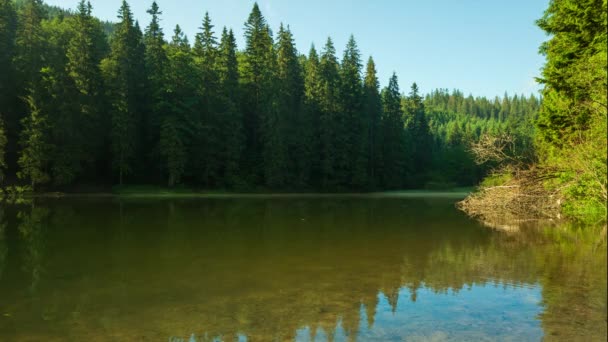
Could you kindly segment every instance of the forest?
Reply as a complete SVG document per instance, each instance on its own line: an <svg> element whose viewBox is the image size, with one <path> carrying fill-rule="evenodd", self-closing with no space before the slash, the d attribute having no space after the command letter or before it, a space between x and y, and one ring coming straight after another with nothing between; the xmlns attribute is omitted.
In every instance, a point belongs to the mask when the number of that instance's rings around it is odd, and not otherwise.
<svg viewBox="0 0 608 342"><path fill-rule="evenodd" d="M435 189L474 185L498 165L490 161L478 164L469 146L487 136L507 135L514 138L513 153L533 157L535 122L541 103L540 96L506 94L492 98L468 96L459 90L439 89L423 95L416 84L401 87L395 73L381 90L373 57L364 58L352 35L340 58L330 37L318 50L313 44L307 53L299 53L289 26L281 24L276 32L272 31L256 3L244 25L246 46L239 48L231 28L215 29L209 14L201 15L201 29L191 42L178 25L172 33L164 33L159 23L163 13L155 1L148 10L150 20L143 29L133 16L128 3L123 1L114 24L94 18L91 4L82 0L74 11L50 6L39 0L0 0L0 185L27 184L33 190L70 190L84 184L112 185L141 184L241 191L370 191L415 188Z"/></svg>

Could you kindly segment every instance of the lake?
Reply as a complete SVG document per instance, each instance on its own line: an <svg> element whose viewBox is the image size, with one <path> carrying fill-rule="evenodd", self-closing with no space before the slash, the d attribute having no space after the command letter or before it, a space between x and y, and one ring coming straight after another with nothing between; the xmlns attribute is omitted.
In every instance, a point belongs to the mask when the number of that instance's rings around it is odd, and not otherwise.
<svg viewBox="0 0 608 342"><path fill-rule="evenodd" d="M433 341L603 341L607 336L606 227L524 225L517 229L496 230L483 226L457 210L454 196L308 196L273 196L185 198L91 197L42 198L18 204L0 204L0 341Z"/></svg>

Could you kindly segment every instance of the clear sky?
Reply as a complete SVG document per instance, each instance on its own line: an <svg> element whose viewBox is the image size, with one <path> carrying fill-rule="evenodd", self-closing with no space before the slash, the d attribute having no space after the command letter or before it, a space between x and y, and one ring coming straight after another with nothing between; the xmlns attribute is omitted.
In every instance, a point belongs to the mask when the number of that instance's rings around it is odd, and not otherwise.
<svg viewBox="0 0 608 342"><path fill-rule="evenodd" d="M550 0L515 0L509 1L487 0L315 0L298 1L290 0L257 0L262 12L275 32L281 22L290 25L300 52L307 53L312 43L320 50L329 35L333 39L340 59L348 37L353 33L365 62L371 54L376 63L381 86L385 86L393 71L397 73L402 91L407 92L412 82L416 82L424 93L436 88L460 89L466 94L491 97L507 93L537 93L539 88L534 79L540 72L545 58L538 54L539 45L548 38L534 23L543 13ZM166 36L170 37L176 24L180 25L191 41L201 24L205 11L209 12L218 36L223 26L233 28L240 48L244 47L243 26L253 5L254 0L156 0L163 12L162 21ZM93 14L101 19L116 21L116 15L122 0L90 0L93 6ZM153 0L132 0L128 3L143 29L149 23L149 16L146 12ZM79 0L45 0L50 4L74 9Z"/></svg>

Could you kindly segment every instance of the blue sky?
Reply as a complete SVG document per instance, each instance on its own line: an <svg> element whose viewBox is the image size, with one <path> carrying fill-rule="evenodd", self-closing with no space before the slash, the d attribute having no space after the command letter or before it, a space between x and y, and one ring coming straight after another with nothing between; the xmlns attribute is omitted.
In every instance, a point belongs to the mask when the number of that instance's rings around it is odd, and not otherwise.
<svg viewBox="0 0 608 342"><path fill-rule="evenodd" d="M407 92L412 82L416 82L424 93L436 88L460 89L466 94L491 97L507 93L537 93L540 88L533 80L539 74L545 58L538 54L538 47L547 37L533 22L543 14L549 0L515 0L509 1L487 0L308 0L304 1L284 0L257 0L262 12L275 32L281 22L290 25L300 52L307 53L312 43L320 50L329 35L333 38L340 58L350 33L355 36L365 62L371 54L375 60L381 85L386 85L393 70L397 73L402 91ZM157 0L163 13L162 22L166 35L170 36L175 25L179 24L191 40L201 24L205 11L209 11L218 36L222 26L234 28L240 49L244 46L242 30L254 0ZM91 0L94 15L106 20L115 20L121 0ZM128 2L143 29L148 23L149 15L145 12L153 0L132 0ZM75 8L79 0L46 0L47 3L67 8Z"/></svg>

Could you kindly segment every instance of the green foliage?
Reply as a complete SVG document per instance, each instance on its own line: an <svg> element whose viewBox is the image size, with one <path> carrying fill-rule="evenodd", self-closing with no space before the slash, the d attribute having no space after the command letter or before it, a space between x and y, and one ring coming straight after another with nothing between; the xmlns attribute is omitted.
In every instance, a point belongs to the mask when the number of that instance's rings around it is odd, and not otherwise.
<svg viewBox="0 0 608 342"><path fill-rule="evenodd" d="M532 150L532 121L540 101L534 97L508 96L491 100L438 90L423 97L414 85L409 96L402 96L395 75L381 93L375 63L370 57L363 70L362 56L354 37L350 37L340 61L330 37L319 55L313 46L307 57L299 54L290 28L281 24L275 38L258 5L254 5L245 25L245 47L239 52L233 32L224 27L218 40L210 16L206 13L192 46L178 25L169 43L160 26L162 12L155 1L148 10L151 20L142 34L126 0L122 2L116 24L104 23L92 16L90 3L81 0L75 11L56 11L37 0L22 0L16 5L0 1L2 48L0 58L8 63L0 63L0 110L5 123L6 174L10 184L17 174L35 186L46 181L56 188L87 182L118 183L164 183L172 187L187 184L209 189L272 189L284 191L355 191L472 185L488 172L494 165L476 165L467 146L487 133L512 133L518 137L518 153Z"/></svg>
<svg viewBox="0 0 608 342"><path fill-rule="evenodd" d="M545 86L543 93L544 99L537 124L539 133L537 141L541 156L541 164L547 168L556 170L557 182L553 182L552 186L560 189L565 196L564 213L569 216L584 220L600 220L606 218L607 184L606 174L607 118L607 16L606 1L596 0L575 1L563 0L551 2L543 17L536 23L552 37L541 46L541 51L547 58L540 80Z"/></svg>
<svg viewBox="0 0 608 342"><path fill-rule="evenodd" d="M4 173L7 165L6 163L5 154L7 142L7 138L5 128L4 122L2 116L0 116L0 185L2 185L4 178Z"/></svg>

